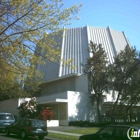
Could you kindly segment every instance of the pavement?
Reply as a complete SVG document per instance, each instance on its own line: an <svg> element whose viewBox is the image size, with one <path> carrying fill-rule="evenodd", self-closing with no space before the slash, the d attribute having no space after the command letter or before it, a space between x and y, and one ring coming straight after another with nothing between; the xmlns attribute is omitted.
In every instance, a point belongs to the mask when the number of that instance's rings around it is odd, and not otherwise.
<svg viewBox="0 0 140 140"><path fill-rule="evenodd" d="M70 133L66 131L68 131L80 129L86 129L86 127L80 127L66 126L59 126L57 127L48 127L48 132L58 134L66 135L77 136L78 137L82 135L80 134ZM16 140L17 140L17 137L13 137L15 136L11 137L13 136L9 137L5 137L5 135L6 134L2 133L0 135L0 140L13 140L11 139ZM61 140L57 138L51 138L53 137L46 136L44 140Z"/></svg>

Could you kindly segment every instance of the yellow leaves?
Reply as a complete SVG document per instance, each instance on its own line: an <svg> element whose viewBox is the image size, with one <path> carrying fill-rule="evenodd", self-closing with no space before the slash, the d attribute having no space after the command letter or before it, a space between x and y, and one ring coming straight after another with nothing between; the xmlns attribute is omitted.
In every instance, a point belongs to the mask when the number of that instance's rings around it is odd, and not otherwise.
<svg viewBox="0 0 140 140"><path fill-rule="evenodd" d="M46 49L45 54L46 59L47 59L52 62L57 62L61 59L60 58L61 51L59 47L55 48L50 47Z"/></svg>
<svg viewBox="0 0 140 140"><path fill-rule="evenodd" d="M41 6L37 6L36 9L38 12L39 13L43 11L41 10L43 10Z"/></svg>
<svg viewBox="0 0 140 140"><path fill-rule="evenodd" d="M5 11L5 15L0 19L1 23L0 27L3 32L2 36L1 34L2 40L0 50L0 60L2 63L0 62L0 72L1 76L0 79L4 78L4 80L13 81L17 79L23 80L25 83L27 76L29 76L31 85L35 87L36 83L35 84L37 78L39 84L39 79L41 75L36 69L36 64L45 64L47 60L53 62L60 62L61 49L59 48L59 44L57 44L54 38L60 32L60 28L66 24L72 19L79 8L79 6L74 6L70 8L64 9L62 6L63 4L61 0L47 0L49 1L44 0L40 2L39 0L33 1L35 0L11 0L6 3L11 7L5 9L5 5L2 7ZM63 62L64 64L73 68L72 64L72 60L68 60ZM36 50L35 46L38 45L40 50L37 50L38 54L34 55ZM1 59L4 55L4 60Z"/></svg>
<svg viewBox="0 0 140 140"><path fill-rule="evenodd" d="M10 3L11 6L14 6L22 4L28 4L28 0L11 0Z"/></svg>
<svg viewBox="0 0 140 140"><path fill-rule="evenodd" d="M58 21L56 20L54 20L52 21L54 25L58 25Z"/></svg>
<svg viewBox="0 0 140 140"><path fill-rule="evenodd" d="M23 49L21 53L23 54L23 57L30 55L29 50L25 49Z"/></svg>
<svg viewBox="0 0 140 140"><path fill-rule="evenodd" d="M11 50L11 53L14 54L16 53L16 47L12 46L10 46Z"/></svg>
<svg viewBox="0 0 140 140"><path fill-rule="evenodd" d="M67 67L67 66L72 68L70 69L75 69L77 67L72 64L73 60L74 59L64 60L63 58L60 60L62 64L62 66L66 67Z"/></svg>
<svg viewBox="0 0 140 140"><path fill-rule="evenodd" d="M29 26L33 26L33 25L32 21L28 21L27 23Z"/></svg>
<svg viewBox="0 0 140 140"><path fill-rule="evenodd" d="M1 81L0 79L1 82L7 81L9 81L13 82L16 77L16 73L17 71L7 63L4 59L0 59L0 63L1 67L0 68L0 77Z"/></svg>

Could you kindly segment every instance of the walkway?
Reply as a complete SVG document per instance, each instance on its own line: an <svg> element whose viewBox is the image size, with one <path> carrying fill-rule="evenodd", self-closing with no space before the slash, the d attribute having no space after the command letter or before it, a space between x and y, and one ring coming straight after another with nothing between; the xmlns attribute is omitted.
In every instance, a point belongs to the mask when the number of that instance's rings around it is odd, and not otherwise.
<svg viewBox="0 0 140 140"><path fill-rule="evenodd" d="M53 133L65 135L77 136L79 137L83 134L78 134L65 132L53 130L48 130L48 132Z"/></svg>

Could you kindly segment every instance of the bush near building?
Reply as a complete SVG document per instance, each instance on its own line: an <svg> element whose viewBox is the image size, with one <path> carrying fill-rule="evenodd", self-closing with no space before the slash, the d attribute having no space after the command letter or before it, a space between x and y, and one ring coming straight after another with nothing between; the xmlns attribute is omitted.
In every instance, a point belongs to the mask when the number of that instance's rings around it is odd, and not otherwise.
<svg viewBox="0 0 140 140"><path fill-rule="evenodd" d="M32 98L28 101L25 100L25 101L21 103L21 104L18 108L19 112L17 113L19 113L19 117L24 118L40 119L45 121L47 120L51 120L54 116L54 114L49 107L45 107L45 108L40 107L38 103L37 102L35 97Z"/></svg>

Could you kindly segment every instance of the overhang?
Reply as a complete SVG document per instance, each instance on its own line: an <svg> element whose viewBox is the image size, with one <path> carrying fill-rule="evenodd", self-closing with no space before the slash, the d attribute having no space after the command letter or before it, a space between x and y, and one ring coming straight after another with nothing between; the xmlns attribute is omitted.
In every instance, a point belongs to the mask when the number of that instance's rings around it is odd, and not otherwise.
<svg viewBox="0 0 140 140"><path fill-rule="evenodd" d="M66 99L61 99L57 98L54 100L45 101L41 102L37 102L40 104L50 104L63 103L67 103L69 101Z"/></svg>
<svg viewBox="0 0 140 140"><path fill-rule="evenodd" d="M82 74L77 73L74 73L64 76L53 79L43 82L40 86L45 84L50 83L56 81L62 80L68 78L77 77L81 75Z"/></svg>

